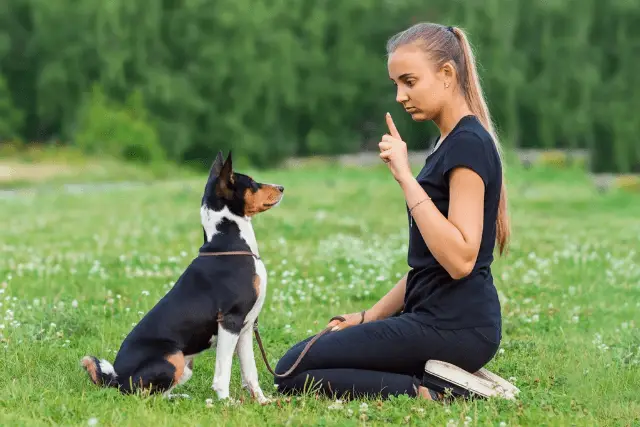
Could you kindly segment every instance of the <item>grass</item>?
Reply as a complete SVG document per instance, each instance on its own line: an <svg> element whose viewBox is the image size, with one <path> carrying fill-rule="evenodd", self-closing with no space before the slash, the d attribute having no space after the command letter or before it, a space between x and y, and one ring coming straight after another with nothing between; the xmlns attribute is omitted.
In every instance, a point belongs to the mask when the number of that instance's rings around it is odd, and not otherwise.
<svg viewBox="0 0 640 427"><path fill-rule="evenodd" d="M50 189L65 185L77 183L132 182L153 182L161 180L191 177L197 176L193 170L179 167L167 162L159 162L154 164L144 165L133 162L124 162L103 157L87 156L74 147L51 145L31 144L19 148L6 144L0 144L0 190L33 189Z"/></svg>
<svg viewBox="0 0 640 427"><path fill-rule="evenodd" d="M510 171L510 201L514 232L510 255L496 260L493 269L503 308L504 336L500 352L487 368L518 384L522 391L518 402L494 401L458 402L448 406L401 397L387 401L347 402L337 408L331 400L308 396L286 399L273 395L272 380L255 348L262 388L277 401L266 408L248 401L230 408L216 401L211 386L215 356L212 351L196 360L193 379L178 392L190 394L191 399L170 401L126 395L93 386L78 364L82 355L92 354L112 360L125 334L168 289L189 262L202 240L198 209L204 179L169 180L139 187L79 193L29 192L0 200L0 425L235 425L496 425L638 425L640 418L640 252L640 196L621 192L597 194L581 170L528 169ZM295 342L322 329L331 316L370 307L406 270L406 221L402 194L386 169L351 169L326 166L315 166L295 171L250 171L256 179L286 185L286 196L279 207L254 219L254 226L270 277L267 301L261 319L261 333L272 364ZM242 398L237 359L230 389L234 398Z"/></svg>

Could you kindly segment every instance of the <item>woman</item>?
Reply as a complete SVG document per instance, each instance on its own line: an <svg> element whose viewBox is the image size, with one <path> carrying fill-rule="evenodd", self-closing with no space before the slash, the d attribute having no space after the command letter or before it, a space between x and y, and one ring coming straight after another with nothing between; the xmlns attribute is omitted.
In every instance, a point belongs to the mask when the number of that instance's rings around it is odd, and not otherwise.
<svg viewBox="0 0 640 427"><path fill-rule="evenodd" d="M416 121L433 120L442 135L416 179L411 174L406 146L388 113L386 119L389 130L379 144L381 158L386 164L406 197L410 232L408 259L410 270L380 301L364 312L343 315L345 321L332 321L333 331L320 338L311 348L295 371L286 378L275 378L279 392L301 392L313 382L321 392L358 397L368 395L386 396L404 394L437 400L443 396L427 388L423 378L426 361L433 359L448 362L470 372L476 372L493 358L501 342L501 309L491 272L494 248L497 241L500 254L504 252L509 234L506 197L499 146L479 82L474 57L467 38L461 29L430 23L420 23L394 36L388 42L388 73L397 89L396 99ZM292 347L277 365L276 372L282 373L292 366L308 340Z"/></svg>

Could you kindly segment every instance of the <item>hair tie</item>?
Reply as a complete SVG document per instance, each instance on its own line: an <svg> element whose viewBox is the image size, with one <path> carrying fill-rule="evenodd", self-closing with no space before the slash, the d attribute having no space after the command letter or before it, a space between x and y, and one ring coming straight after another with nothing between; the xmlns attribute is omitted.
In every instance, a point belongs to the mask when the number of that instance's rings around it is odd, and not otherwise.
<svg viewBox="0 0 640 427"><path fill-rule="evenodd" d="M450 26L446 29L452 33L455 34L454 32L454 28L451 26Z"/></svg>

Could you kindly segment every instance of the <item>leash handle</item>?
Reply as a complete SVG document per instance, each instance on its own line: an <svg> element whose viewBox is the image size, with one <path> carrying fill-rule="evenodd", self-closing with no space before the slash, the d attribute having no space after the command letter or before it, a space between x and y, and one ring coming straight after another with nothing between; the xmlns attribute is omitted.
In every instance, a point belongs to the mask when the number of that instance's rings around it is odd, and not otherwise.
<svg viewBox="0 0 640 427"><path fill-rule="evenodd" d="M267 359L267 357L258 329L258 321L256 318L253 328L256 339L264 361L269 372L276 377L282 378L290 375L297 367L312 345L322 336L329 332L334 327L327 327L313 337L305 346L303 350L289 370L282 374L277 374L271 367ZM343 316L336 316L330 319L330 322L334 320L338 320L341 322L347 321Z"/></svg>

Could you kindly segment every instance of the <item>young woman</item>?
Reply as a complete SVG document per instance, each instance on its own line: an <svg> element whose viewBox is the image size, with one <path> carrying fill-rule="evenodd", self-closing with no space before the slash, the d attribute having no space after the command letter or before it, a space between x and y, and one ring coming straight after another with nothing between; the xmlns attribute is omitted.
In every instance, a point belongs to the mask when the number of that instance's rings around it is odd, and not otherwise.
<svg viewBox="0 0 640 427"><path fill-rule="evenodd" d="M405 394L436 400L442 396L427 388L423 380L425 363L431 359L447 362L473 373L490 361L497 351L501 340L501 310L491 271L495 243L503 254L509 235L506 196L499 145L478 78L474 57L467 38L461 29L430 23L420 23L394 36L388 42L388 73L397 90L396 99L416 121L433 120L442 135L416 179L411 173L406 146L388 113L386 119L389 131L379 143L380 155L402 190L406 199L410 232L408 259L410 270L381 300L364 312L343 315L345 321L332 321L333 331L320 338L311 348L295 371L286 378L274 378L281 393L300 392L313 383L328 395L383 396ZM275 372L282 373L291 367L309 339L294 345L279 362Z"/></svg>

